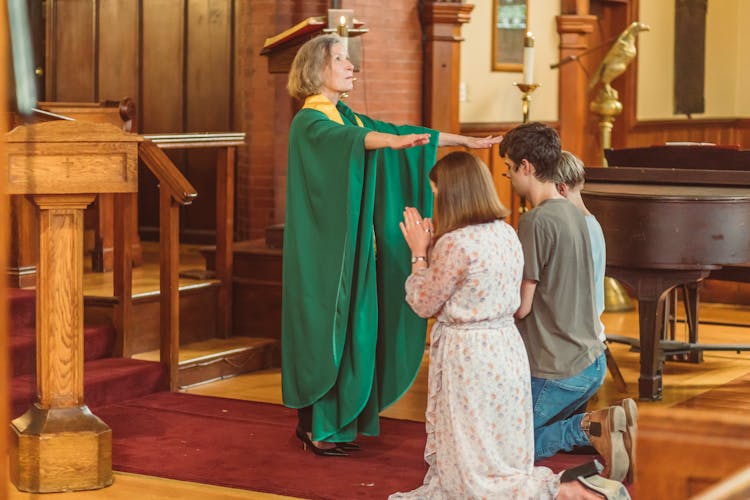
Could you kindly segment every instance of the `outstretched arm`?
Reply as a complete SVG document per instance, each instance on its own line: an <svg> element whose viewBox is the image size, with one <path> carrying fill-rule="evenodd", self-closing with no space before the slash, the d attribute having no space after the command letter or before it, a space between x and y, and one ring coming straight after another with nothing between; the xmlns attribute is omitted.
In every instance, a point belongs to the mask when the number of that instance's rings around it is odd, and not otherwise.
<svg viewBox="0 0 750 500"><path fill-rule="evenodd" d="M489 148L494 144L499 144L502 140L502 136L488 136L483 138L440 132L438 139L438 146L462 146L474 149L479 148Z"/></svg>
<svg viewBox="0 0 750 500"><path fill-rule="evenodd" d="M373 131L365 135L365 149L368 150L385 148L400 149L404 149L428 144L430 140L430 134L417 134L397 135Z"/></svg>

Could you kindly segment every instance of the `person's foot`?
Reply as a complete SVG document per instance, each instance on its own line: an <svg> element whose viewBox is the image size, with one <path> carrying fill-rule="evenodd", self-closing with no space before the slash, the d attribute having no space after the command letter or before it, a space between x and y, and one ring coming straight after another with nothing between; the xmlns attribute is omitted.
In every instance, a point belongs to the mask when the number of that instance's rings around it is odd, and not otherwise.
<svg viewBox="0 0 750 500"><path fill-rule="evenodd" d="M302 443L304 451L311 450L314 454L322 456L348 456L348 453L339 448L335 443L331 443L319 441L313 441L312 438L311 433L305 431L298 426L295 431L296 436Z"/></svg>
<svg viewBox="0 0 750 500"><path fill-rule="evenodd" d="M361 451L361 447L358 443L354 442L338 442L334 444L339 448L344 451Z"/></svg>
<svg viewBox="0 0 750 500"><path fill-rule="evenodd" d="M635 478L636 466L636 448L637 426L638 410L636 402L632 399L628 398L622 401L621 405L624 410L626 417L626 430L623 436L624 445L629 459L629 467L625 478L626 482L632 484Z"/></svg>
<svg viewBox="0 0 750 500"><path fill-rule="evenodd" d="M613 406L605 409L588 413L584 416L581 425L591 444L605 460L605 466L601 476L618 481L625 480L630 464L628 454L625 447L623 436L626 431L627 418L624 409L620 406Z"/></svg>

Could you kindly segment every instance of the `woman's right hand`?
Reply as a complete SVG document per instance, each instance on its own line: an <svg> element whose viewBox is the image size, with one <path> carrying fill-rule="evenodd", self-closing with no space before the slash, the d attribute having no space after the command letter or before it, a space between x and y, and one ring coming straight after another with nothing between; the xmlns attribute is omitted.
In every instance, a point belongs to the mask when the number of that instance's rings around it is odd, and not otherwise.
<svg viewBox="0 0 750 500"><path fill-rule="evenodd" d="M427 256L427 251L430 245L432 239L433 231L432 221L428 218L423 219L417 209L413 207L406 207L404 211L404 221L399 224L400 228L408 246L414 256Z"/></svg>

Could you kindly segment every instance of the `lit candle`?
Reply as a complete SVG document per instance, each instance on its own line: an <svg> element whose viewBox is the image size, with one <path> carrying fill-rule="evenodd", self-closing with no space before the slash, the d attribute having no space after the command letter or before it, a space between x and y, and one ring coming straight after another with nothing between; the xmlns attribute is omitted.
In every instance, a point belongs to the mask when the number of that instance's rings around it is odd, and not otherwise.
<svg viewBox="0 0 750 500"><path fill-rule="evenodd" d="M347 21L346 16L342 15L339 20L339 24L337 29L337 33L341 38L341 44L348 53L348 32Z"/></svg>
<svg viewBox="0 0 750 500"><path fill-rule="evenodd" d="M526 84L530 84L534 83L533 75L534 63L534 38L532 32L527 32L524 38L523 63L523 82Z"/></svg>

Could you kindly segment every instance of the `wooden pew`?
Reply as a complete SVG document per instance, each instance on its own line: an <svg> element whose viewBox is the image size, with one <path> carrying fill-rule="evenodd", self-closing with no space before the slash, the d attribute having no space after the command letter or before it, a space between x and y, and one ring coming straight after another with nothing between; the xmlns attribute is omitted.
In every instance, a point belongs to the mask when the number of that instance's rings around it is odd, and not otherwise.
<svg viewBox="0 0 750 500"><path fill-rule="evenodd" d="M714 485L740 471L750 463L750 421L745 414L677 408L658 408L641 405L639 409L639 431L637 443L637 455L638 463L635 499L681 500L690 498L707 490Z"/></svg>

